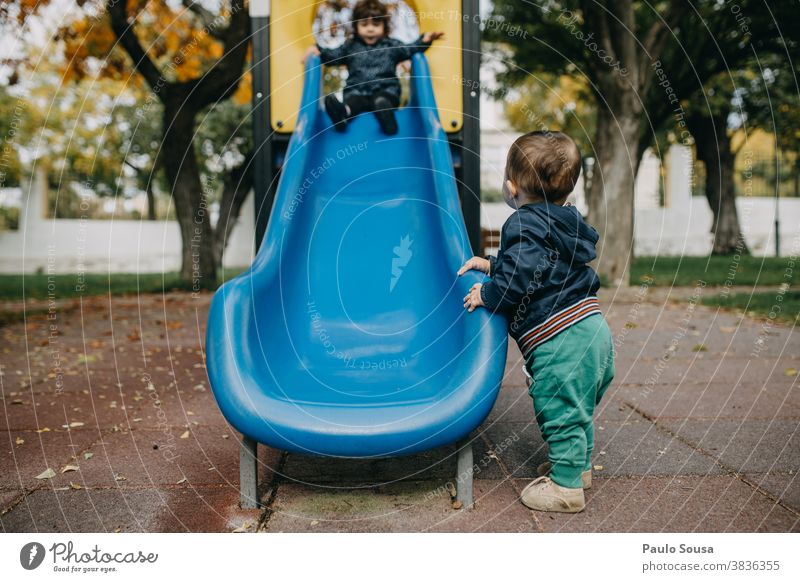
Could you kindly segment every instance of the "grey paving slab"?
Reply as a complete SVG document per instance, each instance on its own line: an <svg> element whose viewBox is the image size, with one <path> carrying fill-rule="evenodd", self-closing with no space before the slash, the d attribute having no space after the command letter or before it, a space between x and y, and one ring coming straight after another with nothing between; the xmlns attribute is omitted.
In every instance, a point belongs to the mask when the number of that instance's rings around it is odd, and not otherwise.
<svg viewBox="0 0 800 582"><path fill-rule="evenodd" d="M11 511L0 517L4 530L11 532L108 532L117 530L128 531L144 531L142 520L147 512L156 511L163 501L156 491L135 491L127 493L119 490L81 491L55 491L51 489L43 489L32 493L14 507Z"/></svg>
<svg viewBox="0 0 800 582"><path fill-rule="evenodd" d="M512 477L535 477L538 465L547 460L547 447L543 440L536 421L532 418L531 422L497 422L487 427L486 432L491 442L508 444L496 453Z"/></svg>
<svg viewBox="0 0 800 582"><path fill-rule="evenodd" d="M718 474L725 472L712 459L695 451L644 419L626 422L606 421L596 423L596 441L592 464L604 467L597 471L609 476L632 475L648 475L693 474L699 475ZM537 465L547 460L547 448L536 425L523 423L498 423L487 429L491 439L518 435L519 439L510 447L498 454L514 478L535 478Z"/></svg>
<svg viewBox="0 0 800 582"><path fill-rule="evenodd" d="M780 473L776 472L770 473L751 473L743 475L746 479L763 489L783 503L793 508L800 514L800 479L797 472L793 471L790 473Z"/></svg>
<svg viewBox="0 0 800 582"><path fill-rule="evenodd" d="M605 422L596 424L595 437L596 441L593 459L593 464L603 466L603 474L609 476L638 475L703 475L720 474L725 472L711 458L698 452L645 419L623 422Z"/></svg>
<svg viewBox="0 0 800 582"><path fill-rule="evenodd" d="M661 423L694 445L706 451L732 470L740 473L784 471L800 472L800 426L796 421L790 420L760 421L748 420L723 420L703 421L672 419L666 419Z"/></svg>
<svg viewBox="0 0 800 582"><path fill-rule="evenodd" d="M701 384L683 382L673 385L631 385L622 387L616 392L617 396L652 418L727 419L769 420L775 418L800 419L800 387L788 382L767 384L738 382L734 383L722 382L712 382Z"/></svg>
<svg viewBox="0 0 800 582"><path fill-rule="evenodd" d="M0 516L0 522L6 532L195 532L228 531L247 525L254 531L259 515L259 510L242 510L237 507L238 493L234 488L195 488L174 490L166 489L95 490L65 491L39 490L30 495L5 515Z"/></svg>
<svg viewBox="0 0 800 582"><path fill-rule="evenodd" d="M704 385L710 382L720 382L734 384L738 382L753 383L762 385L776 383L791 385L797 381L797 377L786 375L794 370L800 370L800 359L793 357L771 358L745 358L728 354L721 358L708 356L702 352L693 355L649 358L632 358L630 354L623 354L615 360L617 374L615 380L618 384L655 385L661 384L671 386L680 383L699 384Z"/></svg>
<svg viewBox="0 0 800 582"><path fill-rule="evenodd" d="M413 532L436 531L462 532L485 531L535 531L535 524L529 511L519 503L517 495L509 481L475 480L476 507L472 510L454 509L450 495L436 482L401 482L381 487L376 490L329 490L294 484L282 484L267 525L266 532L310 531L315 532Z"/></svg>
<svg viewBox="0 0 800 582"><path fill-rule="evenodd" d="M680 476L676 477L650 477L596 478L586 495L587 501L586 509L578 514L555 514L536 512L545 531L555 532L800 532L800 519L797 514L785 509L734 476Z"/></svg>

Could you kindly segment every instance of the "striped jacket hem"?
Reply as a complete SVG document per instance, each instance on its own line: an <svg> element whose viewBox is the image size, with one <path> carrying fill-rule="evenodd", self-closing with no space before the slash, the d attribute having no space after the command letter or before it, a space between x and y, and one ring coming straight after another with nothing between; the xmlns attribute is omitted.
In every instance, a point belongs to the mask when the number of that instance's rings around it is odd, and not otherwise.
<svg viewBox="0 0 800 582"><path fill-rule="evenodd" d="M592 315L601 313L597 296L589 296L549 317L545 321L525 332L517 341L524 358L526 361L534 348L552 338L565 329Z"/></svg>

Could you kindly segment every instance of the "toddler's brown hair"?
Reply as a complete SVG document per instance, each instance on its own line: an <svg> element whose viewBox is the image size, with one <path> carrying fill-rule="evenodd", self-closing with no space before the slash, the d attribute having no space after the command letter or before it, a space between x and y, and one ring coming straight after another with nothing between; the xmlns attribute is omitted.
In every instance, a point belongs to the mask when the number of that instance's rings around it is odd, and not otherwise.
<svg viewBox="0 0 800 582"><path fill-rule="evenodd" d="M577 145L570 137L559 131L542 130L529 132L519 137L512 145L508 154L506 166L506 177L527 194L541 197L548 201L555 201L564 198L574 189L581 170L581 155Z"/></svg>

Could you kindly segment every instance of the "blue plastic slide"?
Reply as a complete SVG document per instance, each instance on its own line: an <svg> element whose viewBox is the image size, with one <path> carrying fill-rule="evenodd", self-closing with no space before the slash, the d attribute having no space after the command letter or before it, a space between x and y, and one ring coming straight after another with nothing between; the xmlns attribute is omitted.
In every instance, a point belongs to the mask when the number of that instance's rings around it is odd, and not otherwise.
<svg viewBox="0 0 800 582"><path fill-rule="evenodd" d="M335 132L321 105L321 68L318 57L310 59L305 72L303 96L294 134L290 141L265 237L250 269L221 287L212 300L207 328L206 361L213 392L226 420L247 438L282 450L345 457L396 456L434 448L462 439L485 419L496 399L504 372L507 346L506 320L481 308L469 314L463 307L463 297L484 275L472 271L459 278L456 270L472 255L459 202L448 141L439 121L427 63L423 55L414 55L410 106L397 111L398 135L383 135L373 114L363 114L352 120L345 133Z"/></svg>

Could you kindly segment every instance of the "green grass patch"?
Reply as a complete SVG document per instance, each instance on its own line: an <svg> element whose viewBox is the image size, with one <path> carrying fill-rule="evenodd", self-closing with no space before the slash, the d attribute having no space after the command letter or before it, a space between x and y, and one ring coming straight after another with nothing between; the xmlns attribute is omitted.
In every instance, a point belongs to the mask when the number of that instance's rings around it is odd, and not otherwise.
<svg viewBox="0 0 800 582"><path fill-rule="evenodd" d="M182 281L177 272L139 274L131 273L85 274L80 278L76 275L57 275L49 276L45 274L0 275L0 300L11 301L20 301L24 298L39 299L64 299L97 295L149 294L176 291L192 291L191 281ZM244 268L219 270L219 281L227 280L243 272Z"/></svg>
<svg viewBox="0 0 800 582"><path fill-rule="evenodd" d="M766 317L791 324L800 324L800 291L789 291L784 288L773 291L749 294L743 293L737 293L721 294L701 299L702 304L741 311L751 315Z"/></svg>
<svg viewBox="0 0 800 582"><path fill-rule="evenodd" d="M797 271L800 266L789 257L759 257L730 255L730 256L694 257L638 257L634 260L631 270L630 281L631 285L639 285L648 281L653 286L694 286L703 280L707 286L719 286L758 285L762 286L790 284L798 280Z"/></svg>

